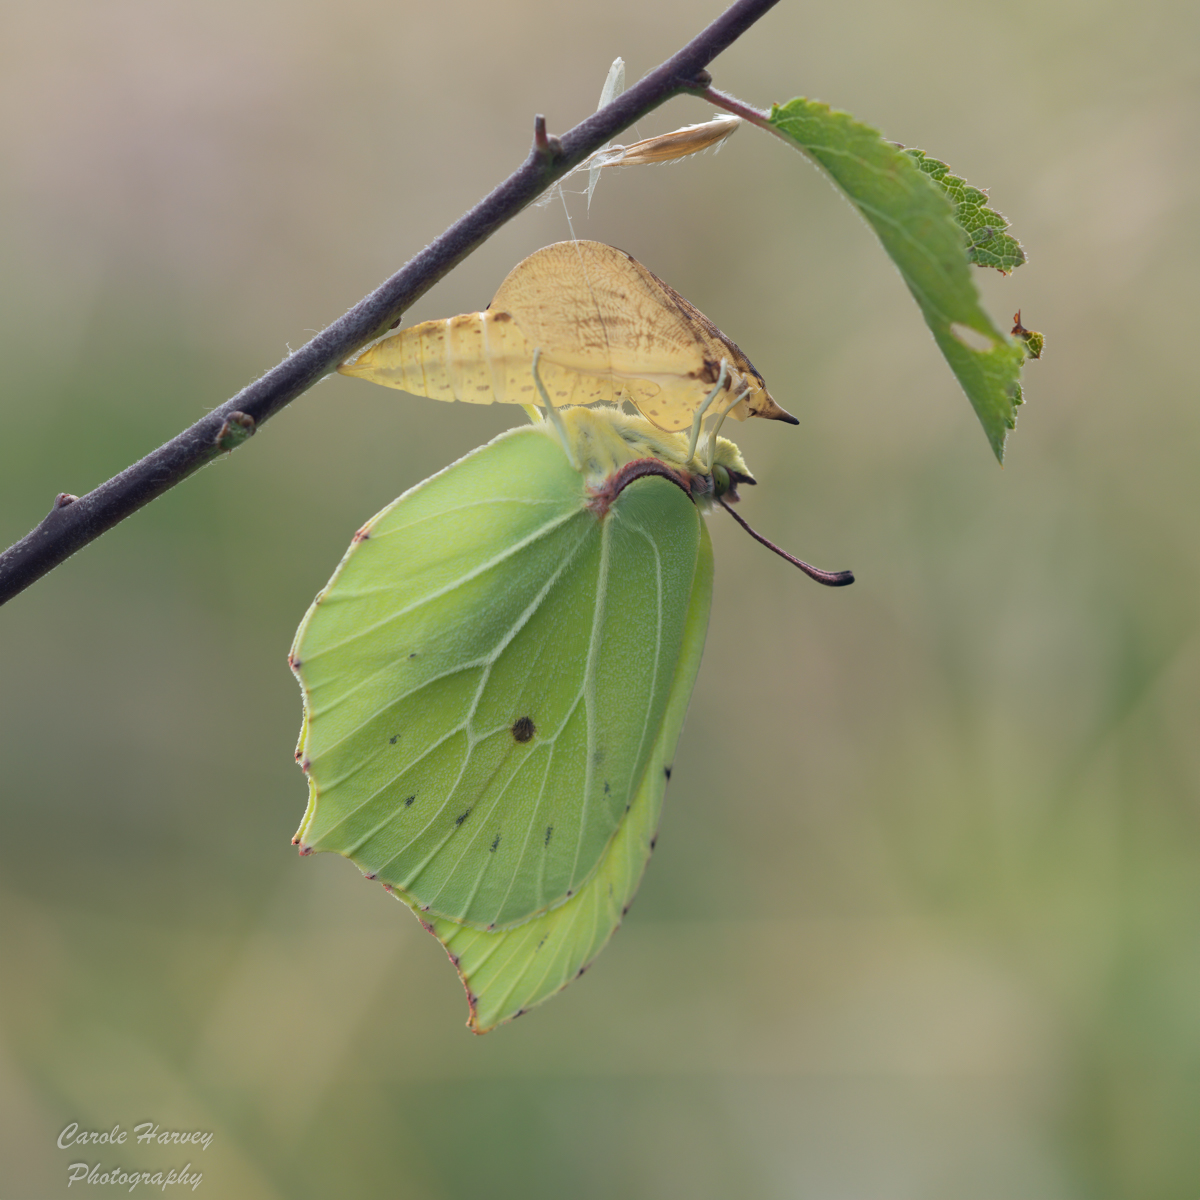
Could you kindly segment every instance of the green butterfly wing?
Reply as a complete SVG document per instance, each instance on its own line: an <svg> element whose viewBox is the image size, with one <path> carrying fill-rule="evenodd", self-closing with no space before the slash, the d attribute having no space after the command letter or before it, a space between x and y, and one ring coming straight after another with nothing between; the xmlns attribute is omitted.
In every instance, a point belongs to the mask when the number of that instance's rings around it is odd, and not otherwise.
<svg viewBox="0 0 1200 1200"><path fill-rule="evenodd" d="M307 849L339 851L425 914L446 942L445 923L461 934L512 931L493 954L478 940L451 955L475 964L484 953L518 1001L497 1020L561 987L604 944L637 883L666 782L661 768L673 750L696 671L707 613L711 566L706 533L695 505L677 485L654 475L625 486L604 514L548 429L534 427L511 431L410 491L365 526L299 629L291 658L306 697L299 756L310 780L310 802L297 840ZM540 983L500 963L547 921L533 945L551 946L555 957Z"/></svg>
<svg viewBox="0 0 1200 1200"><path fill-rule="evenodd" d="M488 932L441 919L423 922L447 948L469 995L471 1029L480 1034L527 1011L581 975L616 930L634 896L653 847L671 764L703 652L712 592L713 560L707 529L702 527L702 540L674 684L665 717L626 820L621 824L597 872L571 900L513 929Z"/></svg>

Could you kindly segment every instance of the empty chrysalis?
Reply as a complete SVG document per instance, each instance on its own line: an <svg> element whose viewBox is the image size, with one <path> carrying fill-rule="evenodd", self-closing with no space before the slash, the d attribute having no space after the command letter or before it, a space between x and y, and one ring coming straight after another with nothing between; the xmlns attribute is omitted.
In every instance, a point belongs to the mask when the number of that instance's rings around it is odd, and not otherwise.
<svg viewBox="0 0 1200 1200"><path fill-rule="evenodd" d="M552 244L523 259L504 279L486 311L421 323L378 342L338 370L346 374L420 395L476 403L512 403L545 407L531 370L535 350L540 352L539 372L553 407L628 400L656 427L667 432L689 429L706 402L713 417L757 416L797 423L770 395L761 376L741 350L687 300L625 252L596 241L574 241ZM723 378L717 397L709 397Z"/></svg>
<svg viewBox="0 0 1200 1200"><path fill-rule="evenodd" d="M347 372L428 395L521 402L550 418L507 432L405 493L360 529L339 566L300 624L289 661L301 684L305 713L296 755L309 781L309 804L295 841L302 849L340 852L410 907L446 948L468 992L470 1027L480 1034L538 1004L583 973L627 912L653 847L667 781L703 650L712 590L712 548L702 515L715 503L728 508L752 477L736 445L700 425L705 412L782 416L746 357L689 304L625 254L595 243L566 243L537 252L509 274L489 312L418 326L374 347ZM649 409L644 417L575 402L623 397ZM853 581L850 573L824 573L785 555L819 581L836 586Z"/></svg>

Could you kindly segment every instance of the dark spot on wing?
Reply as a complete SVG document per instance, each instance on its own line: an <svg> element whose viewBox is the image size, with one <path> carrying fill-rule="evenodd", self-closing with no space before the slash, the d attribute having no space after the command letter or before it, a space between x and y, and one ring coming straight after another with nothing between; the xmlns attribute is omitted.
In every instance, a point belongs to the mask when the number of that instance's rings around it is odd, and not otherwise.
<svg viewBox="0 0 1200 1200"><path fill-rule="evenodd" d="M530 716L522 716L511 726L511 734L518 743L525 743L531 740L537 730Z"/></svg>

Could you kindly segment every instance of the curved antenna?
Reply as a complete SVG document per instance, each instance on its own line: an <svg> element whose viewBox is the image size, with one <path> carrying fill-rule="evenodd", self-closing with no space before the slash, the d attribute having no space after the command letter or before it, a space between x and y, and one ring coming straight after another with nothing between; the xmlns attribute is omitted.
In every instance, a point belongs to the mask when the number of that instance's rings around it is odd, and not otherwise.
<svg viewBox="0 0 1200 1200"><path fill-rule="evenodd" d="M815 567L791 555L754 530L751 526L720 497L716 497L717 501L751 537L802 571L817 582L830 587L841 587L853 583L855 578L852 571L827 572Z"/></svg>

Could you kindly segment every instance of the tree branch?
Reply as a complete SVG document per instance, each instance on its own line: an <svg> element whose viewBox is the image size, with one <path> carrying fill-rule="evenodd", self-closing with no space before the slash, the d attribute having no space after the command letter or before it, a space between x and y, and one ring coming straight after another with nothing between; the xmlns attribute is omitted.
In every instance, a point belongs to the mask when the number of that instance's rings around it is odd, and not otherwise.
<svg viewBox="0 0 1200 1200"><path fill-rule="evenodd" d="M715 105L777 136L781 136L776 128L769 123L768 114L747 105L734 97L725 94L710 86L699 90L695 94ZM794 148L794 143L789 142Z"/></svg>
<svg viewBox="0 0 1200 1200"><path fill-rule="evenodd" d="M738 0L691 42L622 95L559 138L546 135L544 117L536 118L534 146L524 165L383 284L299 350L170 441L81 498L60 493L50 513L33 531L0 555L0 604L4 603L87 544L216 457L245 441L261 424L332 371L353 352L398 323L401 313L497 230L588 155L668 99L683 92L701 92L711 81L705 67L779 0Z"/></svg>

